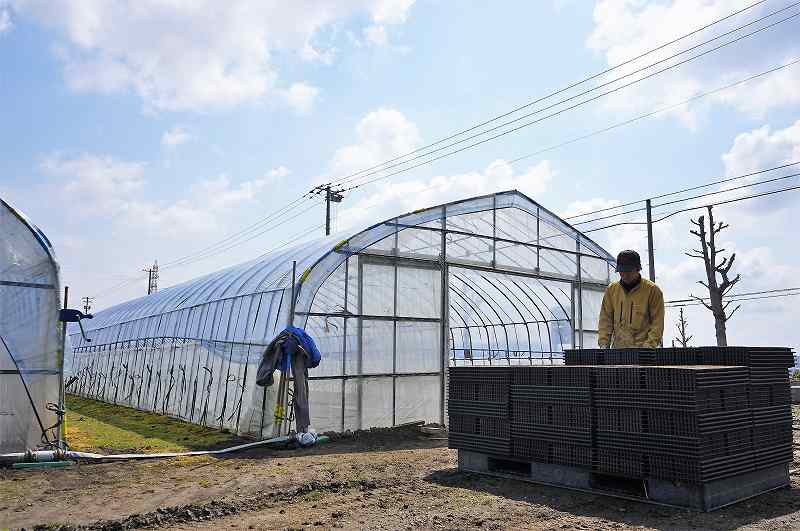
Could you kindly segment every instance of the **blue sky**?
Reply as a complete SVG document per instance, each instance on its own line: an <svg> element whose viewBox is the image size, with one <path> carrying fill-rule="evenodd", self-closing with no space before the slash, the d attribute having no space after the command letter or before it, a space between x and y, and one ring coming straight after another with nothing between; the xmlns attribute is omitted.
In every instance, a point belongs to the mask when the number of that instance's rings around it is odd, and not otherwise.
<svg viewBox="0 0 800 531"><path fill-rule="evenodd" d="M110 291L156 258L163 264L203 248L270 213L325 179L340 177L411 150L604 69L753 3L727 0L571 0L528 2L459 2L396 0L324 2L198 2L185 4L156 0L133 2L0 0L0 195L28 214L52 238L74 296L96 295L98 309L144 293L143 279ZM517 186L550 209L568 214L624 202L800 159L800 64L689 105L511 165L505 162L800 58L797 17L700 59L598 101L458 155L359 189L338 208L337 228L346 228L435 203ZM732 225L725 239L737 253L743 292L800 285L792 222L798 217L798 192L718 208L718 216ZM321 233L324 210L318 206L282 227L208 259L162 270L161 285L166 286L251 258L304 231ZM732 342L799 344L794 297L748 303L731 322ZM657 272L668 298L685 298L703 272L681 253L690 247L688 214L656 226ZM791 2L771 0L630 66L625 73L787 6ZM640 226L592 233L612 253L623 247L645 248ZM713 338L708 312L690 308L690 325L702 343ZM767 20L761 26L796 12L795 8ZM770 186L774 188L798 184L790 179Z"/></svg>

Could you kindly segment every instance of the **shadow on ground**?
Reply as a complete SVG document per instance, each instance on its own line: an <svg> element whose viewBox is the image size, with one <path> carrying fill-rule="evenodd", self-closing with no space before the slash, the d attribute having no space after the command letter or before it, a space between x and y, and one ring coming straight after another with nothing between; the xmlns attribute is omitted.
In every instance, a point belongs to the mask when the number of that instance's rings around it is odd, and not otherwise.
<svg viewBox="0 0 800 531"><path fill-rule="evenodd" d="M544 506L557 511L585 517L591 517L618 523L627 526L643 526L661 529L733 529L786 516L800 510L800 490L796 483L791 487L771 492L710 513L679 509L571 490L545 486L519 480L498 478L459 471L455 467L432 472L425 477L426 481L446 488L459 488L529 504L535 517L535 506ZM793 524L800 527L800 521Z"/></svg>

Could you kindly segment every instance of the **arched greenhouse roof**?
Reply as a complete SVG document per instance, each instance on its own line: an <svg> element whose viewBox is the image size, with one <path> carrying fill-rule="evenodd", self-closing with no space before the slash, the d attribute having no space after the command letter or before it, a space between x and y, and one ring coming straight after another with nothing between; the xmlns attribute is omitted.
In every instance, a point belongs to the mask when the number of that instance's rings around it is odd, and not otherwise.
<svg viewBox="0 0 800 531"><path fill-rule="evenodd" d="M97 313L92 321L85 322L86 330L95 330L117 324L230 298L290 288L292 262L296 261L297 272L302 288L299 294L305 306L309 306L319 286L347 257L386 238L398 230L433 224L442 219L459 218L486 211L514 208L527 212L549 227L554 248L565 248L576 243L582 252L596 257L603 262L612 262L614 258L597 244L566 222L519 191L511 190L426 208L391 218L360 230L353 230L317 239L267 253L255 259L161 290L156 293L122 303ZM529 228L520 222L518 227L510 227L509 241L524 241Z"/></svg>

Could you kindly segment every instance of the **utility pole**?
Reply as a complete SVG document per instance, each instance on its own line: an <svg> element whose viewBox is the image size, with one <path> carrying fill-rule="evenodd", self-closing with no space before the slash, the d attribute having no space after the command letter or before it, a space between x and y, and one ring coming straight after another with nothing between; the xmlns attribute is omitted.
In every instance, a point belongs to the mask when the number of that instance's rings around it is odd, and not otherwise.
<svg viewBox="0 0 800 531"><path fill-rule="evenodd" d="M331 202L341 203L344 197L342 190L337 190L333 189L330 184L327 184L318 186L312 189L310 193L318 194L324 194L326 205L326 214L325 235L328 236L331 232Z"/></svg>
<svg viewBox="0 0 800 531"><path fill-rule="evenodd" d="M148 273L148 289L147 294L149 295L158 291L158 280L159 276L157 260L156 259L153 266L149 268L141 270Z"/></svg>
<svg viewBox="0 0 800 531"><path fill-rule="evenodd" d="M95 298L86 296L82 298L82 299L84 311L85 314L89 314L89 313L91 309L91 305Z"/></svg>
<svg viewBox="0 0 800 531"><path fill-rule="evenodd" d="M647 231L648 249L649 273L649 279L653 282L655 282L654 248L653 235L652 211L651 200L647 198L646 203Z"/></svg>

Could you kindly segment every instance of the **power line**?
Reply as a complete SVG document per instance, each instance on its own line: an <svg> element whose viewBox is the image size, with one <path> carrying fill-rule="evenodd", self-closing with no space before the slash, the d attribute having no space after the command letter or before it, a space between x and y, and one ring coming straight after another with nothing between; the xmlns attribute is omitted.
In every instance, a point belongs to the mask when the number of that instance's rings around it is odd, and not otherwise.
<svg viewBox="0 0 800 531"><path fill-rule="evenodd" d="M728 15L669 41L614 66L592 75L519 106L507 112L497 115L471 127L459 131L446 137L373 166L350 174L326 184L331 184L358 176L419 152L453 139L511 115L523 109L527 108L593 80L638 60L644 57L678 42L764 3L767 0L760 0Z"/></svg>
<svg viewBox="0 0 800 531"><path fill-rule="evenodd" d="M735 298L727 299L726 302L742 302L759 300L781 298L791 297L796 296L800 296L800 293L783 293L785 294L768 295L764 296L744 298L738 299ZM694 302L692 303L684 303L666 306L666 307L673 308L692 306L698 306L702 304L701 302Z"/></svg>
<svg viewBox="0 0 800 531"><path fill-rule="evenodd" d="M584 140L665 112L680 107L697 100L746 83L753 80L794 65L798 63L800 59L796 59L787 63L759 73L738 81L706 92L699 93L689 98L629 119L566 141L539 150L508 161L508 164L512 165L529 158ZM638 203L637 201L600 210L610 210ZM570 219L580 217L588 214L578 214L563 219ZM648 199L656 199L664 196L656 196Z"/></svg>
<svg viewBox="0 0 800 531"><path fill-rule="evenodd" d="M236 232L232 233L211 245L182 257L177 258L163 264L161 268L170 267L189 258L205 253L231 241L236 240L249 233L250 233L281 215L285 213L290 209L305 199L310 199L306 193L299 198L294 200L250 225Z"/></svg>
<svg viewBox="0 0 800 531"><path fill-rule="evenodd" d="M784 288L780 289L764 290L742 293L731 293L725 298L741 297L770 294L790 292L794 292L800 290L800 287L794 287L792 288ZM687 299L682 299L665 301L665 304L674 304L686 302L697 302L697 298L691 298ZM707 296L701 299L704 300L710 300Z"/></svg>
<svg viewBox="0 0 800 531"><path fill-rule="evenodd" d="M289 210L295 205L308 198L309 194L305 194L287 205L247 227L237 232L232 234L213 244L188 255L173 260L162 265L162 267L174 267L180 265L185 265L222 253L236 245L245 243L262 234L267 231L262 231L249 237L252 233ZM694 31L653 49L603 72L589 77L584 80L539 99L522 106L514 110L494 118L483 124L480 124L450 137L451 138L458 136L469 130L473 130L522 109L548 98L607 73L656 51L725 20L750 9L764 2L757 2L745 8ZM648 68L682 54L737 31L745 27L752 25L789 9L800 3L797 2L786 7L715 37L705 42L682 51L668 58L639 69L620 78L627 77ZM740 37L721 46L725 46L771 27L797 15L790 16L771 25L761 28L749 34ZM687 60L693 60L701 56L716 50L720 47L702 52L704 53ZM615 80L593 88L589 92L616 81ZM674 68L684 63L678 63L669 68ZM437 141L434 145L447 141L445 140ZM573 99L580 96L580 94L567 99ZM526 117L524 116L515 120L515 122ZM626 87L619 87L614 90L619 90ZM647 78L643 78L635 82L639 82ZM480 134L485 134L489 131L485 131ZM541 112L547 108L536 111ZM508 131L502 134L509 133L513 131ZM405 171L413 168L407 168ZM568 108L561 111L569 110ZM365 172L357 172L360 174ZM656 72L654 75L661 72ZM508 124L503 124L502 127Z"/></svg>
<svg viewBox="0 0 800 531"><path fill-rule="evenodd" d="M296 213L292 216L286 218L277 224L269 225L264 229L252 234L248 237L218 248L209 250L204 253L198 253L183 260L179 261L174 261L169 265L161 268L184 266L201 261L220 254L252 240L285 224L299 217L324 201L315 201L306 208Z"/></svg>
<svg viewBox="0 0 800 531"><path fill-rule="evenodd" d="M788 179L800 176L800 172L787 175L754 182L743 185L707 193L654 205L651 205L653 209L670 205L734 191ZM575 226L599 221L646 210L646 208L639 208L574 223ZM793 163L784 165L724 180L727 182L744 178L754 175L776 170L799 163ZM675 195L682 192L675 192L669 195ZM702 187L707 187L713 184L702 185ZM701 187L694 187L696 189Z"/></svg>
<svg viewBox="0 0 800 531"><path fill-rule="evenodd" d="M793 186L762 193L729 200L677 210L667 215L653 221L653 223L658 223L680 213L707 208L707 207L728 204L744 200L762 197L800 189L800 186ZM585 233L593 232L626 225L645 225L645 222L622 222L605 226L581 231Z"/></svg>
<svg viewBox="0 0 800 531"><path fill-rule="evenodd" d="M555 112L492 136L422 162L379 177L360 182L339 191L348 191L431 163L504 136L587 104L690 62L769 29L794 18L800 16L799 12L757 29L671 65ZM661 60L575 95L476 134L404 161L384 167L380 170L365 173L355 181L362 180L366 177L418 160L512 124L580 97L671 59L746 27L780 12L800 4L797 2L789 6L766 16L694 46ZM338 183L342 184L348 181L339 179Z"/></svg>
<svg viewBox="0 0 800 531"><path fill-rule="evenodd" d="M324 224L306 228L289 239L281 243L264 253L255 258L256 259L264 257L271 253L281 249L301 239L305 236L307 236L313 231L322 228ZM107 294L118 290L133 282L145 279L146 277L138 277L126 280L124 283L120 283L97 294L96 296Z"/></svg>

